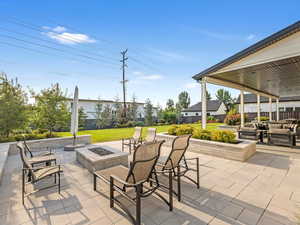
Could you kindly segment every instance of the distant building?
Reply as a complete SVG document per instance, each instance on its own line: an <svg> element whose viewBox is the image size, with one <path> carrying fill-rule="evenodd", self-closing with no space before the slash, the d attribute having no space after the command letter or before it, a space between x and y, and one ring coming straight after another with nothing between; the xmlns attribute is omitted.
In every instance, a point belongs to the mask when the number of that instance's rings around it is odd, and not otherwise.
<svg viewBox="0 0 300 225"><path fill-rule="evenodd" d="M96 118L95 120L96 112L96 105L99 101L103 104L103 108L107 105L111 106L112 112L113 113L115 113L115 106L116 102L111 100L103 100L83 99L79 99L79 108L83 108L84 113L87 115L87 129L95 129L96 127ZM144 109L145 103L137 102L137 119L143 121L145 116L145 111ZM73 99L69 98L68 100L69 104L70 109L71 108L73 103ZM157 108L154 108L153 113L153 117L157 117ZM127 102L127 107L129 107L133 103L131 102ZM118 102L122 104L124 103L122 102Z"/></svg>
<svg viewBox="0 0 300 225"><path fill-rule="evenodd" d="M300 96L291 96L289 97L280 97L279 100L279 111L282 112L300 112ZM247 113L257 113L257 95L253 94L244 94L244 112ZM269 103L269 98L262 96L260 96L260 110L262 113L265 112L269 112L270 108ZM240 96L239 96L236 103L238 104L239 112L241 107L240 102ZM272 111L276 113L276 104L272 104Z"/></svg>
<svg viewBox="0 0 300 225"><path fill-rule="evenodd" d="M222 102L218 100L211 100L207 101L207 115L209 116L213 116L219 119L223 120L226 114L226 108L223 102ZM185 122L195 122L201 119L202 111L202 102L200 102L186 109L182 110L181 114L184 121Z"/></svg>

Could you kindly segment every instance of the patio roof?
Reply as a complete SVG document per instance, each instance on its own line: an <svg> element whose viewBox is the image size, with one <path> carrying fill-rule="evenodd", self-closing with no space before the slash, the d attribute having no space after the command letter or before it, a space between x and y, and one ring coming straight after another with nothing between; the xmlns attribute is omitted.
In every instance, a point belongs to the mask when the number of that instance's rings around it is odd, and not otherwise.
<svg viewBox="0 0 300 225"><path fill-rule="evenodd" d="M280 96L291 96L300 95L300 21L295 23L272 35L262 40L240 52L201 72L192 77L195 79L201 81L204 77L208 82L262 95L268 97L277 98Z"/></svg>

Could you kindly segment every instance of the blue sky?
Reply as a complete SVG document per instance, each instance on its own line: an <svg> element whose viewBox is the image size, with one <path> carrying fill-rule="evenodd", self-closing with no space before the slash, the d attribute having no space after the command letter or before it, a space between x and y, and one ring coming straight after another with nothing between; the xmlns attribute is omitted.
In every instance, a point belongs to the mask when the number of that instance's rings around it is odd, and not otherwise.
<svg viewBox="0 0 300 225"><path fill-rule="evenodd" d="M178 0L166 1L102 1L98 0L82 1L35 0L27 1L10 0L0 2L0 71L4 71L11 77L18 77L20 83L38 91L42 88L49 87L52 83L59 82L71 95L75 85L79 85L80 98L97 98L114 99L117 95L122 98L120 61L120 51L128 48L127 89L127 99L135 94L140 102L149 97L154 104L164 105L168 97L176 100L180 91L186 90L191 94L192 103L200 102L200 88L191 77L195 74L267 36L299 20L300 1L195 1L182 1ZM217 86L208 85L209 92L214 96ZM239 92L232 91L234 96Z"/></svg>

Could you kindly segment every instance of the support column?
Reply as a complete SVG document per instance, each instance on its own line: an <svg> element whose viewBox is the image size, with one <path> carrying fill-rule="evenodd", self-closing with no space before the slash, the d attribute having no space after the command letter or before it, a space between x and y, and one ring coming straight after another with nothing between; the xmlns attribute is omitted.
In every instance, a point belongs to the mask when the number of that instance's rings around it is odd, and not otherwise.
<svg viewBox="0 0 300 225"><path fill-rule="evenodd" d="M261 109L260 104L260 96L261 95L257 94L257 121L260 122L261 122L260 115L260 107Z"/></svg>
<svg viewBox="0 0 300 225"><path fill-rule="evenodd" d="M205 76L203 79L202 77L201 86L201 93L202 109L201 115L202 119L202 129L206 129L207 115L207 104L206 87L206 81Z"/></svg>
<svg viewBox="0 0 300 225"><path fill-rule="evenodd" d="M241 106L240 110L241 118L241 127L244 127L245 120L244 113L244 93L242 90L240 93L240 98Z"/></svg>
<svg viewBox="0 0 300 225"><path fill-rule="evenodd" d="M269 98L269 121L272 121L272 98Z"/></svg>
<svg viewBox="0 0 300 225"><path fill-rule="evenodd" d="M278 122L280 118L278 117L280 117L279 112L279 100L277 97L276 102L276 119Z"/></svg>

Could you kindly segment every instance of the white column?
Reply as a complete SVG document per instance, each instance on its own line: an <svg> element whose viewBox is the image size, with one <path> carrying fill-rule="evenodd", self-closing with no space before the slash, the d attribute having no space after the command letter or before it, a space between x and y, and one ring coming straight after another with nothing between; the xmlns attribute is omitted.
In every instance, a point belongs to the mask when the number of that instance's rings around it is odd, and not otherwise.
<svg viewBox="0 0 300 225"><path fill-rule="evenodd" d="M203 79L202 77L201 86L201 93L202 109L202 115L201 113L202 121L202 129L206 129L207 115L207 104L206 87L206 81L205 76Z"/></svg>
<svg viewBox="0 0 300 225"><path fill-rule="evenodd" d="M269 98L269 121L272 121L272 98Z"/></svg>
<svg viewBox="0 0 300 225"><path fill-rule="evenodd" d="M245 120L244 115L244 93L242 90L240 93L240 100L241 106L240 110L241 118L241 127L244 127Z"/></svg>
<svg viewBox="0 0 300 225"><path fill-rule="evenodd" d="M260 96L261 95L257 94L257 121L260 122L261 121L260 118L260 108L261 110L260 103Z"/></svg>
<svg viewBox="0 0 300 225"><path fill-rule="evenodd" d="M279 100L277 97L276 102L276 120L279 121Z"/></svg>

